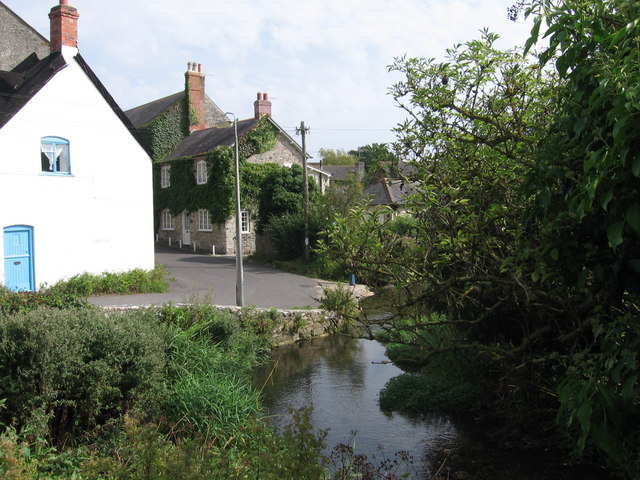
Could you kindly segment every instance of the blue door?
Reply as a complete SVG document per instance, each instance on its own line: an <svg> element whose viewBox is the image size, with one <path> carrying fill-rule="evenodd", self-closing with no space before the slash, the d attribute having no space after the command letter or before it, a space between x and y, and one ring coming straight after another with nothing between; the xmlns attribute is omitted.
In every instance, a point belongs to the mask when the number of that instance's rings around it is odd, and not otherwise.
<svg viewBox="0 0 640 480"><path fill-rule="evenodd" d="M33 227L25 226L18 226L4 227L4 261L5 283L10 290L17 291L35 291L35 286L33 264Z"/></svg>

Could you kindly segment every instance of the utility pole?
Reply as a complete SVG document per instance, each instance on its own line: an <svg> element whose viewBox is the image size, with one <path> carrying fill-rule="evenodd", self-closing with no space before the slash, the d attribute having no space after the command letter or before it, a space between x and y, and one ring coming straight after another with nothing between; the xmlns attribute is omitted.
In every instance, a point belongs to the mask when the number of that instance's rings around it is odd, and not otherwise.
<svg viewBox="0 0 640 480"><path fill-rule="evenodd" d="M305 126L304 121L301 121L300 127L296 129L296 134L300 134L302 138L302 143L303 183L303 191L304 225L304 255L305 261L309 261L309 242L308 207L309 200L308 193L307 166L306 139L306 134L309 133L310 128Z"/></svg>

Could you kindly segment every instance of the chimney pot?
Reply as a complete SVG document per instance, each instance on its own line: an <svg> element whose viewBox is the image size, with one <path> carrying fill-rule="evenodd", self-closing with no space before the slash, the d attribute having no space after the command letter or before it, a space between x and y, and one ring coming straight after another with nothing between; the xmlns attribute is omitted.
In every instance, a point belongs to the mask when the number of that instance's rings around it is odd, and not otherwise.
<svg viewBox="0 0 640 480"><path fill-rule="evenodd" d="M68 5L68 0L60 0L60 5Z"/></svg>
<svg viewBox="0 0 640 480"><path fill-rule="evenodd" d="M202 71L202 64L198 63L198 72L201 73Z"/></svg>
<svg viewBox="0 0 640 480"><path fill-rule="evenodd" d="M254 118L258 119L265 115L271 117L271 103L268 98L268 93L257 93L257 99L254 103Z"/></svg>

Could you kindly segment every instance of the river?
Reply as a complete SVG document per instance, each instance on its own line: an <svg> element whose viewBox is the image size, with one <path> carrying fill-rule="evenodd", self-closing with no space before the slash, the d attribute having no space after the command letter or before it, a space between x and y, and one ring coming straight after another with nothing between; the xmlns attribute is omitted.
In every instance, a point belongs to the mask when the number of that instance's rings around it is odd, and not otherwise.
<svg viewBox="0 0 640 480"><path fill-rule="evenodd" d="M255 388L262 389L261 400L275 426L281 428L292 420L288 408L313 407L312 422L316 429L328 429L325 455L330 455L336 445L351 444L357 454L364 454L375 468L385 459L394 460L396 451L407 451L413 463L402 461L395 474L409 472L413 479L430 479L434 470L440 467L445 459L451 464L462 463L469 476L459 478L503 480L538 480L555 479L606 480L610 477L603 471L593 468L572 468L556 457L549 463L549 458L532 458L512 452L501 452L485 443L470 424L442 416L428 416L412 417L395 413L383 412L378 406L378 394L389 379L402 373L401 369L387 362L384 346L374 340L356 339L342 335L318 338L275 349L270 363L257 370L254 381ZM459 461L460 454L467 457Z"/></svg>
<svg viewBox="0 0 640 480"><path fill-rule="evenodd" d="M357 454L367 455L369 461L376 467L386 458L393 460L396 451L407 451L414 463L403 462L402 470L411 472L414 478L429 478L430 460L443 450L452 446L457 438L456 428L451 420L445 417L415 418L403 415L381 411L378 405L378 394L389 379L402 373L400 369L388 362L384 348L378 341L351 338L342 335L314 339L275 350L272 362L259 370L255 380L255 386L262 389L261 401L273 418L274 425L281 427L290 422L289 407L299 408L305 406L313 407L312 422L319 428L328 429L326 454L330 455L332 448L341 443L351 445Z"/></svg>

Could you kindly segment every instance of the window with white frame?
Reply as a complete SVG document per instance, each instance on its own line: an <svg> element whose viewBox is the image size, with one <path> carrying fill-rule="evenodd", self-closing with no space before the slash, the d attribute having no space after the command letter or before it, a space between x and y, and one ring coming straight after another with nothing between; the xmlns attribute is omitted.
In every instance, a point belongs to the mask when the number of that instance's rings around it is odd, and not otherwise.
<svg viewBox="0 0 640 480"><path fill-rule="evenodd" d="M241 212L241 233L250 233L250 216L249 212L245 210Z"/></svg>
<svg viewBox="0 0 640 480"><path fill-rule="evenodd" d="M174 230L174 227L173 216L170 210L166 209L162 211L161 228L164 230Z"/></svg>
<svg viewBox="0 0 640 480"><path fill-rule="evenodd" d="M160 178L161 188L166 188L170 186L170 171L171 167L167 165L161 167Z"/></svg>
<svg viewBox="0 0 640 480"><path fill-rule="evenodd" d="M41 166L42 172L55 174L70 175L69 142L63 138L57 137L43 137L41 140Z"/></svg>
<svg viewBox="0 0 640 480"><path fill-rule="evenodd" d="M207 183L208 178L206 161L205 160L201 160L197 162L196 167L196 180L197 184L203 184Z"/></svg>
<svg viewBox="0 0 640 480"><path fill-rule="evenodd" d="M210 212L205 209L198 209L198 230L203 231L212 231L211 217Z"/></svg>

